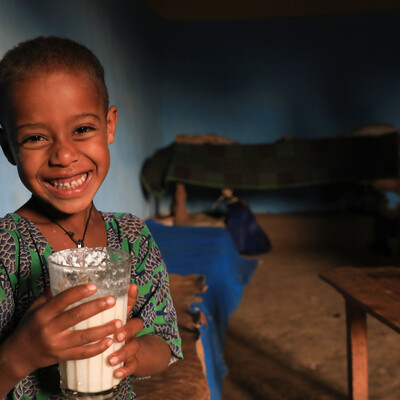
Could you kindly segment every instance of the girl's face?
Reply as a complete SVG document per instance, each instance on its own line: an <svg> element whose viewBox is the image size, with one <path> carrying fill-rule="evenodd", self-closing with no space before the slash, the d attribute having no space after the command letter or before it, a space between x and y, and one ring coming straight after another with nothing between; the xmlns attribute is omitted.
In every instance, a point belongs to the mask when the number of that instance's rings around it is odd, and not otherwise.
<svg viewBox="0 0 400 400"><path fill-rule="evenodd" d="M62 213L75 214L86 210L107 174L110 162L109 146L114 139L117 116L117 108L111 107L105 116L103 101L94 83L83 73L55 72L36 76L16 83L10 92L9 97L8 119L4 126L8 142L6 150L9 160L17 166L20 178L29 191Z"/></svg>

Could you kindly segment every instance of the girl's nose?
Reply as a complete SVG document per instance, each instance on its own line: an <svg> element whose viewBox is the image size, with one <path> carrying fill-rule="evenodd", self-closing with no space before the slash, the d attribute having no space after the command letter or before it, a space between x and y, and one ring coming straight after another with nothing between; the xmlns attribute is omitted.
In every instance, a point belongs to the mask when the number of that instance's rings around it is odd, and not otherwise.
<svg viewBox="0 0 400 400"><path fill-rule="evenodd" d="M49 161L50 165L54 166L58 166L67 167L79 159L79 152L76 145L71 141L59 141L55 142L51 148L51 152L49 157Z"/></svg>

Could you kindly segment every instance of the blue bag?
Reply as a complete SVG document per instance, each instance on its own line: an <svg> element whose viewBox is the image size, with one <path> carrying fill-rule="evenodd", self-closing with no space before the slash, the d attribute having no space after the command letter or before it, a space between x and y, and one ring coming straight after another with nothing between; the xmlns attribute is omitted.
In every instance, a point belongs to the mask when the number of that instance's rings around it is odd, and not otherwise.
<svg viewBox="0 0 400 400"><path fill-rule="evenodd" d="M227 203L227 212L226 223L227 229L232 236L236 247L240 253L251 255L263 254L271 250L271 244L269 238L259 225L254 215L246 203L240 200L235 201L231 201Z"/></svg>
<svg viewBox="0 0 400 400"><path fill-rule="evenodd" d="M267 235L258 223L255 216L245 202L235 197L227 197L223 194L214 205L214 209L223 202L225 205L225 209L223 213L225 217L226 228L231 235L233 239L235 246L240 253L248 255L256 255L265 253L271 250L271 245L270 240Z"/></svg>

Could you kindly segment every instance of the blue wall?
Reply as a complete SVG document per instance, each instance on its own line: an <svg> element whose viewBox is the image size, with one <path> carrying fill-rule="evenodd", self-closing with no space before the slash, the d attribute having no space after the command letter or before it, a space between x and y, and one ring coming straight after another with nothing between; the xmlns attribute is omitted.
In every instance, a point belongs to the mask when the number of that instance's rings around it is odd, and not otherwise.
<svg viewBox="0 0 400 400"><path fill-rule="evenodd" d="M51 35L66 36L85 44L99 57L105 68L111 103L117 105L119 110L119 119L116 139L111 148L111 168L109 174L95 199L96 206L105 211L128 211L144 217L153 211L144 199L139 180L139 172L144 159L156 149L161 141L161 104L159 58L161 51L158 47L159 43L158 19L147 11L140 1L84 0L53 1L49 0L22 0L14 1L0 0L0 57L9 49L21 41L41 35ZM13 211L27 200L29 194L19 181L15 168L8 164L4 157L0 157L0 184L3 189L0 198L0 215Z"/></svg>
<svg viewBox="0 0 400 400"><path fill-rule="evenodd" d="M248 143L271 141L283 136L290 135L305 138L331 136L364 124L374 122L384 122L400 125L400 57L396 47L400 40L400 13L380 13L351 15L243 21L189 22L165 22L164 27L164 77L163 137L166 143L172 141L175 133L203 133L212 132Z"/></svg>
<svg viewBox="0 0 400 400"><path fill-rule="evenodd" d="M139 175L142 162L158 148L171 143L177 133L214 133L246 143L271 142L283 136L307 138L332 136L364 124L378 122L400 125L400 57L396 47L400 37L400 13L386 13L243 21L182 22L161 20L147 10L142 1L82 0L57 1L47 0L22 0L14 1L0 0L0 55L20 41L40 35L52 34L71 37L85 44L95 52L104 64L112 103L119 107L119 119L116 142L111 146L112 160L110 173L95 200L99 209L133 212L144 218L154 211L153 204L144 199L140 186ZM256 211L275 212L325 208L326 198L317 187L299 190L278 191L248 195ZM0 214L14 210L26 200L28 195L18 180L15 169L0 156L0 183L3 189L0 199ZM204 208L204 202L188 202L193 210ZM216 197L217 193L211 193L206 201Z"/></svg>
<svg viewBox="0 0 400 400"><path fill-rule="evenodd" d="M165 145L172 142L176 133L214 133L245 143L271 142L283 136L306 138L330 137L369 123L385 123L400 126L400 57L397 47L400 42L400 13L386 13L240 21L179 22L169 21L164 22L163 115L163 136ZM242 193L255 210L272 212L329 209L342 201L317 187L259 193ZM217 193L211 193L205 201L189 201L189 209L200 210Z"/></svg>

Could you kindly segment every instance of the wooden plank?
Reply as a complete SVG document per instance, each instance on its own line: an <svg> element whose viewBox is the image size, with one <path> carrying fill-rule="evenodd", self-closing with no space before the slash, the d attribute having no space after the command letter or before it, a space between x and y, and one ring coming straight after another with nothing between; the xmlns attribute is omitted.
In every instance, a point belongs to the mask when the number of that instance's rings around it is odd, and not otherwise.
<svg viewBox="0 0 400 400"><path fill-rule="evenodd" d="M343 295L347 299L351 300L366 312L373 316L399 333L400 333L400 292L393 291L393 287L385 287L385 277L392 277L400 280L400 268L393 267L371 268L347 267L340 267L319 275L322 279L331 285Z"/></svg>
<svg viewBox="0 0 400 400"><path fill-rule="evenodd" d="M347 340L348 372L348 380L349 396L351 400L368 400L368 368L367 345L367 336L366 313L357 305L348 299L346 303Z"/></svg>
<svg viewBox="0 0 400 400"><path fill-rule="evenodd" d="M204 358L199 337L200 333L199 331L200 325L206 323L201 312L193 314L191 308L191 304L195 302L201 302L202 298L198 296L206 290L205 279L203 276L193 274L184 276L179 274L169 274L171 295L173 299L178 318L178 324L182 340L182 349L184 354L184 358L171 365L162 373L154 376L149 379L143 379L135 380L135 389L138 400L162 399L163 400L210 400L210 392L204 368Z"/></svg>

